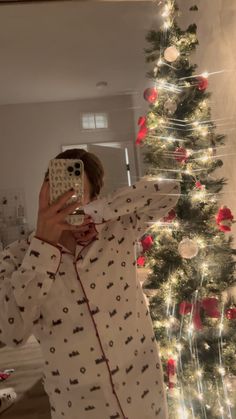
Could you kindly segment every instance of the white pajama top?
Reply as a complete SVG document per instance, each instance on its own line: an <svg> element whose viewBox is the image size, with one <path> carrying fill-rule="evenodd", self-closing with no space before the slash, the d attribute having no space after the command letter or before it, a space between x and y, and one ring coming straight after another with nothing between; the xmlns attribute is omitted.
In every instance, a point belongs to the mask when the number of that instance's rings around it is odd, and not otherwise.
<svg viewBox="0 0 236 419"><path fill-rule="evenodd" d="M77 244L75 255L59 244L55 246L36 237L34 231L28 238L17 241L6 247L0 256L0 340L12 347L23 345L32 333L40 344L44 361L43 382L50 401L52 419L155 419L167 419L167 408L162 369L158 353L158 348L147 303L136 273L136 257L135 243L146 231L151 223L161 219L177 202L180 188L177 181L160 181L143 178L132 186L119 189L105 198L101 198L84 206L85 213L92 216L97 232L97 237L86 244Z"/></svg>

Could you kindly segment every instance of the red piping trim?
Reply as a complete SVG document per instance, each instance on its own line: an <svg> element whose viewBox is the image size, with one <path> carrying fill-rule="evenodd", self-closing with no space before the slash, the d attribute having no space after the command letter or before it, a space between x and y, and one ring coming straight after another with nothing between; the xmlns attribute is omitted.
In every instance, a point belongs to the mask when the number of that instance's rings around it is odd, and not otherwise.
<svg viewBox="0 0 236 419"><path fill-rule="evenodd" d="M112 379L111 372L108 363L108 357L107 359L104 351L102 345L97 328L92 315L88 301L88 299L83 286L76 268L76 262L74 262L75 269L78 281L79 281L83 291L86 298L86 303L88 307L89 312L94 325L94 327L96 331L96 335L98 339L100 346L101 349L105 359L105 361L107 365L108 370L111 384L113 394L114 394L117 400L117 402L122 413L124 419L128 419L128 417L126 417L124 413L117 395L115 391L114 386ZM82 248L81 251L83 250Z"/></svg>

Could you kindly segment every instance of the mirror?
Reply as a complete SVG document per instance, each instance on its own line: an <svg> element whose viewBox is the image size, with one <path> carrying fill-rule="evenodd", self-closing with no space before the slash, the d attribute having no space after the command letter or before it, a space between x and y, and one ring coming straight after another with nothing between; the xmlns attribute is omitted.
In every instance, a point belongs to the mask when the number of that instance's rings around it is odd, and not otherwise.
<svg viewBox="0 0 236 419"><path fill-rule="evenodd" d="M96 154L100 158L105 170L105 183L101 197L120 187L132 184L142 176L143 170L141 157L135 143L138 119L148 107L142 95L148 84L146 77L148 66L145 61L146 34L159 18L155 3L144 1L106 2L54 1L0 1L0 47L1 57L0 90L0 236L4 247L24 236L36 227L39 192L49 160L68 148L81 147ZM46 368L55 384L54 392L59 398L61 390L56 385L59 372L51 369L49 360L43 360L37 342L30 336L26 347L19 345L23 342L20 337L14 340L17 347L10 350L4 344L1 350L1 368L14 366L13 379L2 383L0 411L3 419L27 419L25 414L49 419L50 406L40 381L42 368ZM30 328L28 316L33 316L35 326L48 342L53 338L51 327L59 329L68 311L67 304L77 310L84 307L87 327L93 327L76 277L71 278L77 283L71 285L63 269L59 269L60 278L56 284L66 283L64 290L57 288L56 293L58 299L66 293L69 300L61 306L59 301L52 304L46 295L48 290L42 289L43 304L31 307L31 313L24 315L25 308L19 301L29 291L28 301L46 284L40 281L35 285L34 280L20 289L17 311ZM99 393L102 397L96 395L98 405L107 412L107 418L120 418L117 401L109 399L114 395ZM96 372L99 376L105 361L95 336L96 360ZM100 313L100 325L105 327L117 310L105 310ZM88 405L85 418L105 419L103 414L92 416L92 400L87 388ZM81 330L83 310L77 314L78 326L72 330L72 336L75 340ZM98 300L108 305L110 298L105 302L101 292L89 309L96 316ZM80 353L71 345L68 354L70 362ZM71 379L68 385L76 387L78 380L73 378L74 368L71 362ZM134 282L129 292L137 312ZM112 339L103 346L107 354L113 343ZM132 313L126 309L123 316L128 323ZM60 347L67 344L67 339L61 335ZM15 331L21 334L23 322L19 322L19 327L15 327ZM50 355L55 352L54 343L49 343ZM59 415L68 417L62 404ZM90 355L94 349L92 344L85 351ZM53 274L48 270L49 276L46 280L52 282ZM145 302L140 290L140 305ZM125 282L120 284L125 290L129 287ZM80 367L80 375L85 373L85 367ZM38 258L39 252L33 251L33 257ZM151 321L148 325L151 343ZM14 317L10 316L8 320L13 325ZM118 349L120 360L125 357ZM128 343L133 339L124 335ZM118 367L114 366L112 374L116 373ZM46 323L40 323L45 314ZM120 248L124 249L121 236ZM131 403L131 397L127 397L127 403ZM69 398L66 408L71 407ZM152 391L156 391L153 380ZM82 392L80 403L84 403ZM91 391L100 389L97 385ZM51 405L52 414L56 409ZM91 256L90 263L96 261ZM126 296L126 306L130 304ZM105 407L104 396L108 400ZM17 403L7 409L17 399ZM113 286L111 281L106 288ZM51 261L56 259L53 253ZM71 329L71 323L65 327Z"/></svg>

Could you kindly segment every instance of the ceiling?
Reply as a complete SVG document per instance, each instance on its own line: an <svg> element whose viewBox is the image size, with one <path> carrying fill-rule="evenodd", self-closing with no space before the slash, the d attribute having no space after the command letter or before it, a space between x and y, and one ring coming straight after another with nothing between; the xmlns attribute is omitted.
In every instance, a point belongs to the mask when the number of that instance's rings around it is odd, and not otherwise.
<svg viewBox="0 0 236 419"><path fill-rule="evenodd" d="M74 1L54 2L22 4L0 5L0 58L1 62L0 81L0 105L7 104L80 99L111 95L123 94L138 91L143 82L148 66L145 62L144 48L147 44L145 38L147 31L154 27L158 29L159 11L156 3L147 1L101 2L78 2ZM109 84L105 89L97 89L96 82L105 81Z"/></svg>

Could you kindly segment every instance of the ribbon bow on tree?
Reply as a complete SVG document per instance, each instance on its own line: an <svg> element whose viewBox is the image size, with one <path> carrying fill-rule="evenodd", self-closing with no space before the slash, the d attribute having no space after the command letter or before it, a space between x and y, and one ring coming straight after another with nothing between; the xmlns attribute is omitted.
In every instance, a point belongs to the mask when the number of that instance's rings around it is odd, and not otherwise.
<svg viewBox="0 0 236 419"><path fill-rule="evenodd" d="M219 301L217 298L204 298L204 299L200 301L195 301L197 302L192 304L192 303L185 301L184 301L180 303L179 312L181 315L185 315L190 313L192 310L193 314L193 323L195 328L199 330L203 328L201 317L201 310L204 310L206 315L209 317L214 318L218 318L220 317L220 313L218 309L218 305Z"/></svg>
<svg viewBox="0 0 236 419"><path fill-rule="evenodd" d="M142 117L144 116L140 117L138 121L138 125L140 126L136 141L136 144L140 144L141 142L146 136L148 132L148 129L146 125L146 117Z"/></svg>

